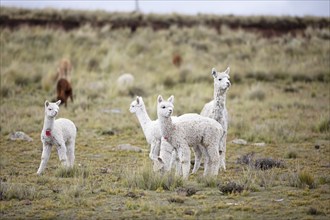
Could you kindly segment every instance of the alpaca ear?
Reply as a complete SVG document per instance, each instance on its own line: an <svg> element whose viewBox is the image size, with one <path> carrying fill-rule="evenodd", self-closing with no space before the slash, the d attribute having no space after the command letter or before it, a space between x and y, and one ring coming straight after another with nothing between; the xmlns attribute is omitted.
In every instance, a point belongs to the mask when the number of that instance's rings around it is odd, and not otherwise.
<svg viewBox="0 0 330 220"><path fill-rule="evenodd" d="M47 99L45 102L45 107L48 107L49 103L49 101Z"/></svg>
<svg viewBox="0 0 330 220"><path fill-rule="evenodd" d="M59 100L55 103L59 106L61 104L61 100Z"/></svg>
<svg viewBox="0 0 330 220"><path fill-rule="evenodd" d="M230 67L227 67L226 71L225 69L225 73L229 75L230 69Z"/></svg>
<svg viewBox="0 0 330 220"><path fill-rule="evenodd" d="M162 102L163 100L163 98L160 94L157 99L158 103Z"/></svg>
<svg viewBox="0 0 330 220"><path fill-rule="evenodd" d="M140 103L139 96L137 96L136 101L138 105Z"/></svg>
<svg viewBox="0 0 330 220"><path fill-rule="evenodd" d="M212 68L212 72L210 73L214 76L212 77L216 77L217 73L217 72L215 68Z"/></svg>
<svg viewBox="0 0 330 220"><path fill-rule="evenodd" d="M171 95L168 100L170 102L173 104L174 102L174 97L175 96Z"/></svg>

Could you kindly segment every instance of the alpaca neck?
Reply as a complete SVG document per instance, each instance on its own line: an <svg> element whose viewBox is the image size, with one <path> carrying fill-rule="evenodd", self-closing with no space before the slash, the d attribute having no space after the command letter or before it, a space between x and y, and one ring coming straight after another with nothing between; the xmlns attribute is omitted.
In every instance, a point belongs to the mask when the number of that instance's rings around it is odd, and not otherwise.
<svg viewBox="0 0 330 220"><path fill-rule="evenodd" d="M214 114L213 118L221 124L223 125L222 120L224 120L224 114L226 98L226 91L222 91L216 90L214 92Z"/></svg>
<svg viewBox="0 0 330 220"><path fill-rule="evenodd" d="M175 127L173 123L172 124L172 120L171 117L165 118L167 117L159 117L160 128L162 136L168 141L170 141L172 134L175 129Z"/></svg>
<svg viewBox="0 0 330 220"><path fill-rule="evenodd" d="M45 115L44 122L43 130L45 131L48 130L53 130L55 118L47 117L49 116Z"/></svg>
<svg viewBox="0 0 330 220"><path fill-rule="evenodd" d="M152 122L151 121L150 117L148 115L144 106L143 107L139 109L136 113L136 115L141 126L144 133L145 134L146 134L148 123Z"/></svg>

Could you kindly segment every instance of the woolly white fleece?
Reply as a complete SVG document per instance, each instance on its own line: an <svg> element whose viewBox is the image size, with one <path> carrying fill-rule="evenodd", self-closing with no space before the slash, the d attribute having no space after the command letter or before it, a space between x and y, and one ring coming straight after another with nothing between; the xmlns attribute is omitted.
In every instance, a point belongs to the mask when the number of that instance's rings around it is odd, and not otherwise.
<svg viewBox="0 0 330 220"><path fill-rule="evenodd" d="M161 145L169 149L173 149L168 142L162 138L160 127L158 120L151 120L146 110L144 102L142 97L137 97L130 105L130 109L129 109L131 113L135 113L142 128L143 132L150 147L150 151L149 155L150 159L154 161L154 171L158 171L158 168L155 167L155 162L158 158L161 146ZM202 154L198 152L198 148L195 152L195 161L194 170L197 171L200 165L200 161L202 156ZM172 150L171 155L168 159L169 165L168 169L171 169L174 164L177 160L175 151ZM178 117L172 116L173 121L177 122L178 121L191 120L187 117ZM198 114L190 114L193 116Z"/></svg>
<svg viewBox="0 0 330 220"><path fill-rule="evenodd" d="M229 76L230 69L229 67L223 72L217 72L215 68L212 69L212 74L214 78L214 99L205 105L201 112L201 115L207 117L211 118L219 122L222 126L225 132L225 134L221 142L220 152L221 162L221 166L224 170L226 169L225 162L226 142L228 127L228 113L226 107L226 94L231 85L230 80L229 82L230 77Z"/></svg>
<svg viewBox="0 0 330 220"><path fill-rule="evenodd" d="M59 111L59 106L62 101L57 101L56 103L52 103L47 101L45 103L45 115L43 128L41 134L41 140L43 144L43 148L40 165L37 174L41 174L45 169L51 153L52 146L54 145L56 146L59 158L63 166L72 168L73 166L75 158L74 152L75 150L75 142L77 130L73 122L65 118L55 119Z"/></svg>
<svg viewBox="0 0 330 220"><path fill-rule="evenodd" d="M190 150L189 146L194 147L194 149L201 149L205 157L205 162L204 175L217 175L218 173L220 162L219 148L221 139L224 133L222 126L219 123L212 119L198 115L191 116L189 113L185 115L189 120L177 122L173 122L171 117L174 107L173 103L175 98L172 96L166 101L163 100L162 96L158 96L157 113L163 138L168 141L177 152L181 166L183 178L188 179L190 167ZM170 153L165 149L161 149L160 155L158 161L164 165L162 166L167 166L168 161L163 159Z"/></svg>

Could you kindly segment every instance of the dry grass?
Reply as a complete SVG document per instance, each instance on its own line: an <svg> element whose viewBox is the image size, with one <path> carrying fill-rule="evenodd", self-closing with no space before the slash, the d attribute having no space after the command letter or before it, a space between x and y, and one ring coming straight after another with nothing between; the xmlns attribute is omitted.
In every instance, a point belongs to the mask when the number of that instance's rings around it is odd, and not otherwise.
<svg viewBox="0 0 330 220"><path fill-rule="evenodd" d="M129 28L113 29L109 26L97 27L86 25L69 31L39 27L1 28L1 87L0 130L1 216L5 219L21 218L82 219L90 218L137 219L151 219L158 215L161 219L188 218L215 219L222 215L224 219L278 219L293 218L302 219L316 216L321 219L327 219L330 214L328 203L330 198L329 183L329 116L330 107L329 78L329 30L311 26L298 35L289 33L267 39L263 34L239 29L235 30L225 25L219 26L219 31L204 25L189 27L171 26L167 29L156 31L149 27L138 28L133 34ZM174 113L178 115L190 112L200 112L204 104L213 98L212 66L224 70L227 66L231 67L232 85L228 93L227 106L230 118L226 157L227 169L214 178L203 178L203 167L186 182L172 174L163 176L153 173L151 163L148 157L149 148L135 116L129 113L128 108L135 94L142 95L151 119L156 119L156 99L159 93L164 96L175 95L176 100ZM70 170L62 169L54 148L43 177L36 174L41 154L40 133L43 121L43 104L46 99L51 100L57 95L50 81L59 61L64 57L69 58L74 66L72 81L75 99L67 108L61 107L59 116L71 119L78 127L75 167ZM284 163L284 167L260 170L248 165L236 163L238 156L254 152L254 158L273 158ZM126 72L133 73L136 85L124 95L119 94L115 84L117 77ZM33 138L33 142L10 141L7 136L13 131L22 131ZM241 193L222 194L217 186L233 183L244 188ZM127 143L142 148L142 152L124 152L114 150L117 145ZM193 188L198 190L193 196L184 196L177 192L183 189ZM78 13L63 12L63 16L78 20L85 17ZM183 58L180 67L174 65L171 60L176 52ZM242 138L248 141L248 145L235 145L231 141L236 138ZM150 14L150 19L168 22L169 17ZM112 15L107 18L129 20L132 15ZM90 17L102 19L109 15L96 13ZM285 18L268 18L274 22L286 22ZM196 17L188 16L185 21L203 21ZM263 22L257 18L248 18L244 22ZM25 16L27 12L18 11L16 16ZM235 17L225 17L230 24ZM289 24L297 18L286 18ZM265 146L253 145L264 141ZM179 16L174 15L173 19L180 20Z"/></svg>
<svg viewBox="0 0 330 220"><path fill-rule="evenodd" d="M173 190L178 187L183 186L183 181L181 177L177 176L172 172L163 175L159 173L154 173L149 163L145 164L141 167L132 171L127 171L127 173L125 173L125 177L126 181L125 185L130 188L137 188L147 190Z"/></svg>

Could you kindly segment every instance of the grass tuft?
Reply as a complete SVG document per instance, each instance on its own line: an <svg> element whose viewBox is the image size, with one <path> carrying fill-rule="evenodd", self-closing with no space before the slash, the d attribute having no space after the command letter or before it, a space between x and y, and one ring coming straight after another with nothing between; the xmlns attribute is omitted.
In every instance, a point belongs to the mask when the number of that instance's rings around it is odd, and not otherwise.
<svg viewBox="0 0 330 220"><path fill-rule="evenodd" d="M1 182L0 187L0 200L8 200L15 199L22 200L27 199L32 200L36 198L37 197L37 193L35 187L26 185L26 184L11 183L7 183Z"/></svg>
<svg viewBox="0 0 330 220"><path fill-rule="evenodd" d="M286 175L287 182L288 181L290 186L295 187L302 188L307 187L310 189L316 188L317 185L315 181L314 177L310 172L306 171L300 171L296 172L292 171L288 171L290 172Z"/></svg>
<svg viewBox="0 0 330 220"><path fill-rule="evenodd" d="M316 188L316 185L314 177L310 172L306 171L301 171L300 173L299 171L298 177L301 188L303 186L308 186L310 189L315 188Z"/></svg>
<svg viewBox="0 0 330 220"><path fill-rule="evenodd" d="M157 190L161 189L168 190L174 190L175 188L183 186L183 180L181 177L177 176L172 172L167 173L163 175L162 174L153 172L153 171L150 166L144 165L142 168L138 169L132 173L130 172L126 172L125 177L126 180L125 183L126 186L132 188L138 188L146 190Z"/></svg>
<svg viewBox="0 0 330 220"><path fill-rule="evenodd" d="M56 177L65 178L69 178L78 177L87 178L89 176L90 172L90 168L88 167L79 167L75 166L72 168L68 168L61 166L56 171L55 175Z"/></svg>
<svg viewBox="0 0 330 220"><path fill-rule="evenodd" d="M208 177L201 176L197 178L197 182L202 184L203 186L208 187L212 187L212 188L216 187L220 184L219 180L215 177L207 176Z"/></svg>
<svg viewBox="0 0 330 220"><path fill-rule="evenodd" d="M320 133L325 133L330 132L330 118L326 119L327 118L322 118L324 119L321 119L317 126L317 131L322 132Z"/></svg>

